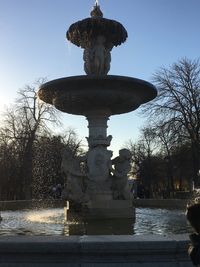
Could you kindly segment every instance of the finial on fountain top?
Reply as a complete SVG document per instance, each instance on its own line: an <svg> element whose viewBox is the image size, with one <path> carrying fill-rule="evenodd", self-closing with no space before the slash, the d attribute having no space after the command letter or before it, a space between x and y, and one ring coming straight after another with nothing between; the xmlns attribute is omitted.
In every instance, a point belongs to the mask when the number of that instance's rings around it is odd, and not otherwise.
<svg viewBox="0 0 200 267"><path fill-rule="evenodd" d="M96 0L95 3L95 5L94 5L92 10L90 14L92 18L103 18L103 14L100 8L100 6L98 0Z"/></svg>

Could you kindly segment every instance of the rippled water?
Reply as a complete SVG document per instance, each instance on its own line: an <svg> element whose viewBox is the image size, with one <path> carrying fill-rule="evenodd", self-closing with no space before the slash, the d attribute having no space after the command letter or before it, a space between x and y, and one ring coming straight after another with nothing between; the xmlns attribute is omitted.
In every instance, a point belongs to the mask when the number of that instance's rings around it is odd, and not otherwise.
<svg viewBox="0 0 200 267"><path fill-rule="evenodd" d="M181 234L191 232L191 228L187 222L185 216L185 212L181 210L156 209L144 208L140 208L136 209L136 221L134 225L134 232L139 235L142 234Z"/></svg>
<svg viewBox="0 0 200 267"><path fill-rule="evenodd" d="M1 214L3 218L2 222L0 224L0 235L63 235L80 234L84 234L83 226L77 228L77 224L73 222L66 224L64 221L64 216L63 209L42 209L38 210L32 210L10 211L3 211ZM159 209L141 208L136 208L136 222L130 225L131 227L130 234L135 234L139 235L144 234L176 234L187 233L191 231L189 226L186 221L184 211L176 210ZM115 220L111 223L118 227L113 233L111 228L109 234L115 234L120 233L120 229L127 227L126 223L122 220ZM92 225L94 234L100 234L98 224ZM101 221L99 225L104 225L105 221Z"/></svg>

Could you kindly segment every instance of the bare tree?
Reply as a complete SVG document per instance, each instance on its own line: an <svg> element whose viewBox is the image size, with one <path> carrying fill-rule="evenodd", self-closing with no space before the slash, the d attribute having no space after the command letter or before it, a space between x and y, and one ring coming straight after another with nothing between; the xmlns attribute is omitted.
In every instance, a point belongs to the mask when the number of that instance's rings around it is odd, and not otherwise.
<svg viewBox="0 0 200 267"><path fill-rule="evenodd" d="M153 101L147 104L146 105L143 110L153 121L162 121L163 125L167 125L173 128L173 137L190 141L193 154L193 178L196 186L198 183L198 174L200 167L200 163L199 159L200 153L200 64L198 60L193 61L185 58L174 64L168 69L164 67L154 74L153 80L158 89L158 97Z"/></svg>
<svg viewBox="0 0 200 267"><path fill-rule="evenodd" d="M38 135L43 131L47 130L49 123L54 123L54 124L59 122L58 115L57 111L51 106L45 103L40 101L37 96L37 92L39 85L46 81L43 79L41 79L35 83L34 86L27 85L25 88L18 91L18 97L15 105L11 108L4 114L3 125L2 130L1 128L2 137L8 141L13 143L11 144L17 148L19 165L19 173L21 188L21 197L27 199L31 199L32 195L32 176L33 154L33 145L36 140Z"/></svg>
<svg viewBox="0 0 200 267"><path fill-rule="evenodd" d="M158 160L156 150L157 149L155 139L155 134L152 128L148 127L146 127L141 130L141 135L139 140L135 143L131 140L130 139L128 143L127 141L126 147L131 151L133 160L132 171L133 175L135 176L142 181L142 182L145 187L147 193L147 190L149 194L152 198L153 192L154 190L155 192L155 180L157 180L158 174L157 176L158 171L157 164Z"/></svg>
<svg viewBox="0 0 200 267"><path fill-rule="evenodd" d="M155 141L157 144L157 146L161 153L164 157L166 165L167 183L167 190L169 194L174 191L174 179L173 162L172 155L173 147L174 147L177 140L175 138L173 125L166 123L166 124L163 121L156 123L152 126L152 130L154 133L155 137Z"/></svg>

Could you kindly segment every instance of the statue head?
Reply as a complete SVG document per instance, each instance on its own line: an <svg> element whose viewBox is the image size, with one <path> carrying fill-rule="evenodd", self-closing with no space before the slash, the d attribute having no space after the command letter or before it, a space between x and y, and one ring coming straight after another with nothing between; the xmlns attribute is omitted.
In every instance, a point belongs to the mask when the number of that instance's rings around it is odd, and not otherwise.
<svg viewBox="0 0 200 267"><path fill-rule="evenodd" d="M131 152L127 149L121 149L120 151L119 149L119 154L120 158L122 158L126 160L130 160L132 157L132 156Z"/></svg>

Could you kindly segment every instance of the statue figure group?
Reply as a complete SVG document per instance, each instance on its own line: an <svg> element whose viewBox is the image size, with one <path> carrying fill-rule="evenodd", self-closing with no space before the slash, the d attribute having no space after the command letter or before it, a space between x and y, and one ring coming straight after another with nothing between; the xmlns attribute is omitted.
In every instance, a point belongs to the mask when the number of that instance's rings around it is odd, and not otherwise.
<svg viewBox="0 0 200 267"><path fill-rule="evenodd" d="M111 54L110 52L112 48L111 44L109 48L105 46L105 41L106 41L104 36L98 36L94 42L94 43L84 50L84 53L83 58L85 63L84 65L84 69L87 75L105 75L110 71Z"/></svg>
<svg viewBox="0 0 200 267"><path fill-rule="evenodd" d="M103 186L108 185L112 193L113 199L119 199L123 200L131 198L131 195L128 183L128 174L131 169L131 152L127 149L121 149L118 156L111 161L112 151L101 149L101 147L97 147L92 149L84 156L74 156L71 150L66 148L62 152L62 157L61 170L65 177L66 182L65 187L63 194L63 198L78 203L84 203L90 200L90 194L91 190L102 190Z"/></svg>

